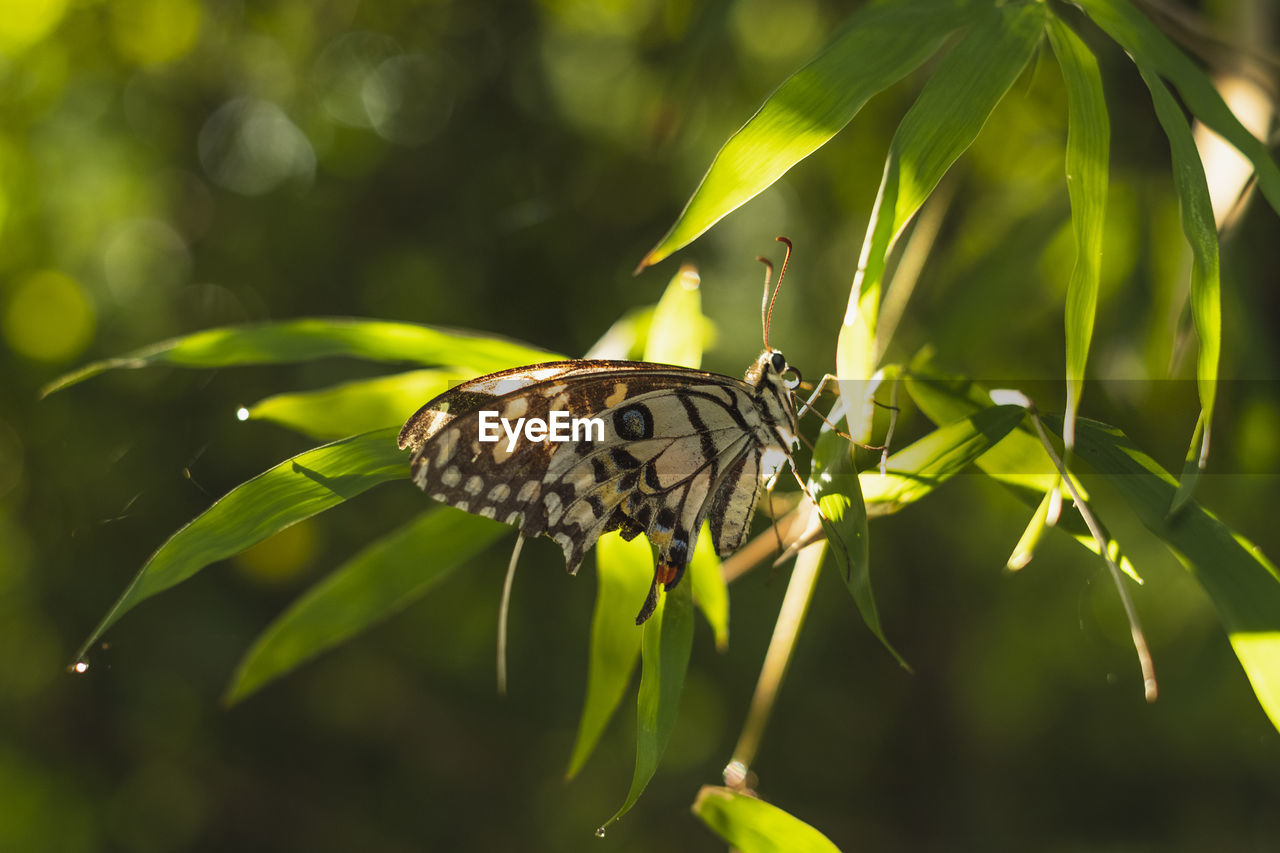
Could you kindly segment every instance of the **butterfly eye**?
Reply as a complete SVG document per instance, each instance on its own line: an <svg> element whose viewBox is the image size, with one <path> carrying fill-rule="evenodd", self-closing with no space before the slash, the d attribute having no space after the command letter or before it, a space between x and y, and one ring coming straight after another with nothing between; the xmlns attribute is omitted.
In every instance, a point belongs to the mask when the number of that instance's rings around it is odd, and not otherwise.
<svg viewBox="0 0 1280 853"><path fill-rule="evenodd" d="M787 370L787 363L785 357L779 352L775 352L772 356L771 363L774 371L780 374Z"/></svg>
<svg viewBox="0 0 1280 853"><path fill-rule="evenodd" d="M791 374L791 378L783 377L783 385L789 390L795 390L803 381L800 373L795 367L788 367L787 372Z"/></svg>

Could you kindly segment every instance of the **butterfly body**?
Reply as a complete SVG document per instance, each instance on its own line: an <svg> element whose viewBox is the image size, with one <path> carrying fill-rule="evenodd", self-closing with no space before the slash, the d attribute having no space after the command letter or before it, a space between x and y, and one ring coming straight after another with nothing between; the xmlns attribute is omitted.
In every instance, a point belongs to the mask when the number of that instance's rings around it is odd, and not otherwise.
<svg viewBox="0 0 1280 853"><path fill-rule="evenodd" d="M797 436L796 412L784 374L790 370L782 354L766 348L741 380L703 371L649 362L576 360L537 364L486 375L462 384L429 401L405 425L399 436L399 448L412 450L412 480L431 497L458 508L517 526L525 539L544 534L561 546L571 574L602 533L617 529L627 540L644 532L658 551L654 580L636 624L646 621L656 605L658 583L669 589L679 582L692 555L701 524L708 522L715 549L723 557L736 550L746 537L762 485L789 459ZM494 412L506 422L538 418L548 422L556 411L603 421L603 433L571 441L481 440L481 412Z"/></svg>

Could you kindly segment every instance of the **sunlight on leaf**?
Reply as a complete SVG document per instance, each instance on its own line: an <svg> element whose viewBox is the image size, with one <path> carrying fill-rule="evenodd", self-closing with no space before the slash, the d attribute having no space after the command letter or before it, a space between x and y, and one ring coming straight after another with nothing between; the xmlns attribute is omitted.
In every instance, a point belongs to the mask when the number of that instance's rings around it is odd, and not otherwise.
<svg viewBox="0 0 1280 853"><path fill-rule="evenodd" d="M1209 595L1259 701L1275 727L1280 731L1280 573L1259 549L1192 500L1172 522L1166 512L1178 485L1172 476L1114 427L1082 419L1079 424L1077 453L1121 495L1145 527L1166 543L1178 556Z"/></svg>
<svg viewBox="0 0 1280 853"><path fill-rule="evenodd" d="M662 594L658 610L643 626L642 651L642 673L637 708L636 764L632 784L623 805L603 826L615 822L630 810L654 774L674 727L692 646L693 626L691 584L685 582Z"/></svg>
<svg viewBox="0 0 1280 853"><path fill-rule="evenodd" d="M715 552L713 541L708 523L704 522L689 567L689 573L693 590L695 603L713 630L717 651L727 651L729 636L729 601L727 585L721 571L721 560Z"/></svg>
<svg viewBox="0 0 1280 853"><path fill-rule="evenodd" d="M835 557L842 579L848 588L866 625L903 667L910 668L889 642L883 631L873 593L870 572L869 537L867 513L849 441L830 428L825 428L816 442L808 486L819 506L821 524L829 544L829 550Z"/></svg>
<svg viewBox="0 0 1280 853"><path fill-rule="evenodd" d="M508 527L481 517L446 507L426 511L410 523L369 545L300 597L258 637L238 667L224 701L236 703L317 654L348 639L415 601L448 575L510 531Z"/></svg>
<svg viewBox="0 0 1280 853"><path fill-rule="evenodd" d="M1068 132L1066 150L1066 170L1076 254L1068 286L1065 306L1067 395L1066 399L1065 442L1069 449L1074 443L1074 421L1078 411L1093 332L1101 269L1102 245L1107 201L1110 125L1097 61L1085 45L1066 24L1056 18L1047 21L1047 33L1062 72L1068 98Z"/></svg>
<svg viewBox="0 0 1280 853"><path fill-rule="evenodd" d="M745 853L839 853L838 848L818 830L780 809L758 798L723 787L704 786L700 790L691 810L714 832L735 849Z"/></svg>
<svg viewBox="0 0 1280 853"><path fill-rule="evenodd" d="M619 704L630 682L641 647L642 628L635 625L635 615L648 592L653 573L654 558L647 538L639 537L628 542L614 531L601 536L596 544L597 594L590 638L586 695L575 742L566 776L572 779L586 762Z"/></svg>
<svg viewBox="0 0 1280 853"><path fill-rule="evenodd" d="M313 438L330 440L403 423L426 402L445 391L454 384L470 377L470 372L436 369L426 369L344 383L315 391L284 393L270 396L246 408L251 419L271 421Z"/></svg>
<svg viewBox="0 0 1280 853"><path fill-rule="evenodd" d="M512 341L413 324L346 318L303 318L294 320L214 328L147 346L119 357L92 363L53 381L42 389L42 397L112 369L165 365L190 368L213 368L242 365L291 363L331 357L347 357L378 361L415 363L430 366L452 366L484 373L533 362L555 360L555 355Z"/></svg>
<svg viewBox="0 0 1280 853"><path fill-rule="evenodd" d="M852 16L844 27L812 61L783 82L741 129L726 142L672 228L640 262L639 269L655 264L698 237L720 219L774 183L793 166L823 145L853 118L869 98L903 78L933 54L950 32L967 22L981 4L960 0L906 0L902 2L867 5Z"/></svg>
<svg viewBox="0 0 1280 853"><path fill-rule="evenodd" d="M1257 139L1241 124L1203 70L1184 52L1166 37L1150 19L1127 0L1072 0L1143 68L1172 82L1183 100L1196 118L1225 139L1253 163L1261 190L1273 209L1280 213L1280 169L1265 143Z"/></svg>
<svg viewBox="0 0 1280 853"><path fill-rule="evenodd" d="M849 410L849 428L855 440L865 443L869 440L873 410L869 401L875 387L866 381L875 372L875 337L883 277L890 252L903 229L956 159L971 145L991 113L1021 73L1042 35L1044 16L1042 4L1010 4L989 10L944 58L900 124L892 140L877 200L867 231L837 343L837 373Z"/></svg>

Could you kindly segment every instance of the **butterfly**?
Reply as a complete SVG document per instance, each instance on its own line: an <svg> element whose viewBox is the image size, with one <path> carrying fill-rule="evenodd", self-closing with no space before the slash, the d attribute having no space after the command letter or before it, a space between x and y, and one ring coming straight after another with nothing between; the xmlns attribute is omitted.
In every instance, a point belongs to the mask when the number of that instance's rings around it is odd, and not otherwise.
<svg viewBox="0 0 1280 853"><path fill-rule="evenodd" d="M617 530L627 540L644 533L658 552L650 589L635 621L642 625L656 610L659 585L670 591L683 577L705 520L716 551L722 558L737 550L746 537L762 490L791 459L799 431L792 393L801 376L767 340L772 300L763 316L765 348L741 378L659 363L586 359L539 363L484 375L454 387L425 404L405 424L398 438L399 449L411 451L411 480L434 500L518 527L522 540L545 535L561 546L571 575L602 533ZM532 423L554 424L558 412L585 422L586 429L562 441L538 440ZM499 420L505 433L492 438Z"/></svg>

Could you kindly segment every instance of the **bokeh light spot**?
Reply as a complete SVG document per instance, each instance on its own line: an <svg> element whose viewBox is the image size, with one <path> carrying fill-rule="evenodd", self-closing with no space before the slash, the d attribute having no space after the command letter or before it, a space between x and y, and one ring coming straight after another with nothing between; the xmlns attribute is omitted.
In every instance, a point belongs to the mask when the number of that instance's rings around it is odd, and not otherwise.
<svg viewBox="0 0 1280 853"><path fill-rule="evenodd" d="M194 0L117 0L110 4L111 20L111 42L122 58L143 66L157 65L173 61L185 55L194 47L200 31L202 20L201 6Z"/></svg>
<svg viewBox="0 0 1280 853"><path fill-rule="evenodd" d="M817 47L823 35L819 12L815 3L810 0L740 0L732 7L731 22L739 42L749 55L764 61L789 59L801 57Z"/></svg>
<svg viewBox="0 0 1280 853"><path fill-rule="evenodd" d="M58 24L66 10L66 0L0 0L0 51L15 51L38 42Z"/></svg>
<svg viewBox="0 0 1280 853"><path fill-rule="evenodd" d="M286 584L298 577L306 570L317 549L317 538L314 526L305 521L288 527L238 555L235 559L235 563L242 573L256 582L270 586Z"/></svg>
<svg viewBox="0 0 1280 853"><path fill-rule="evenodd" d="M206 121L199 134L198 149L201 162L210 179L227 189L247 195L259 195L271 190L290 178L312 179L316 163L314 151L308 139L278 106L268 101L248 98L237 98L223 105Z"/></svg>
<svg viewBox="0 0 1280 853"><path fill-rule="evenodd" d="M52 362L66 361L78 356L92 339L95 325L95 313L83 286L62 272L47 270L32 274L17 285L10 294L3 314L3 332L8 343L16 352L33 359Z"/></svg>

